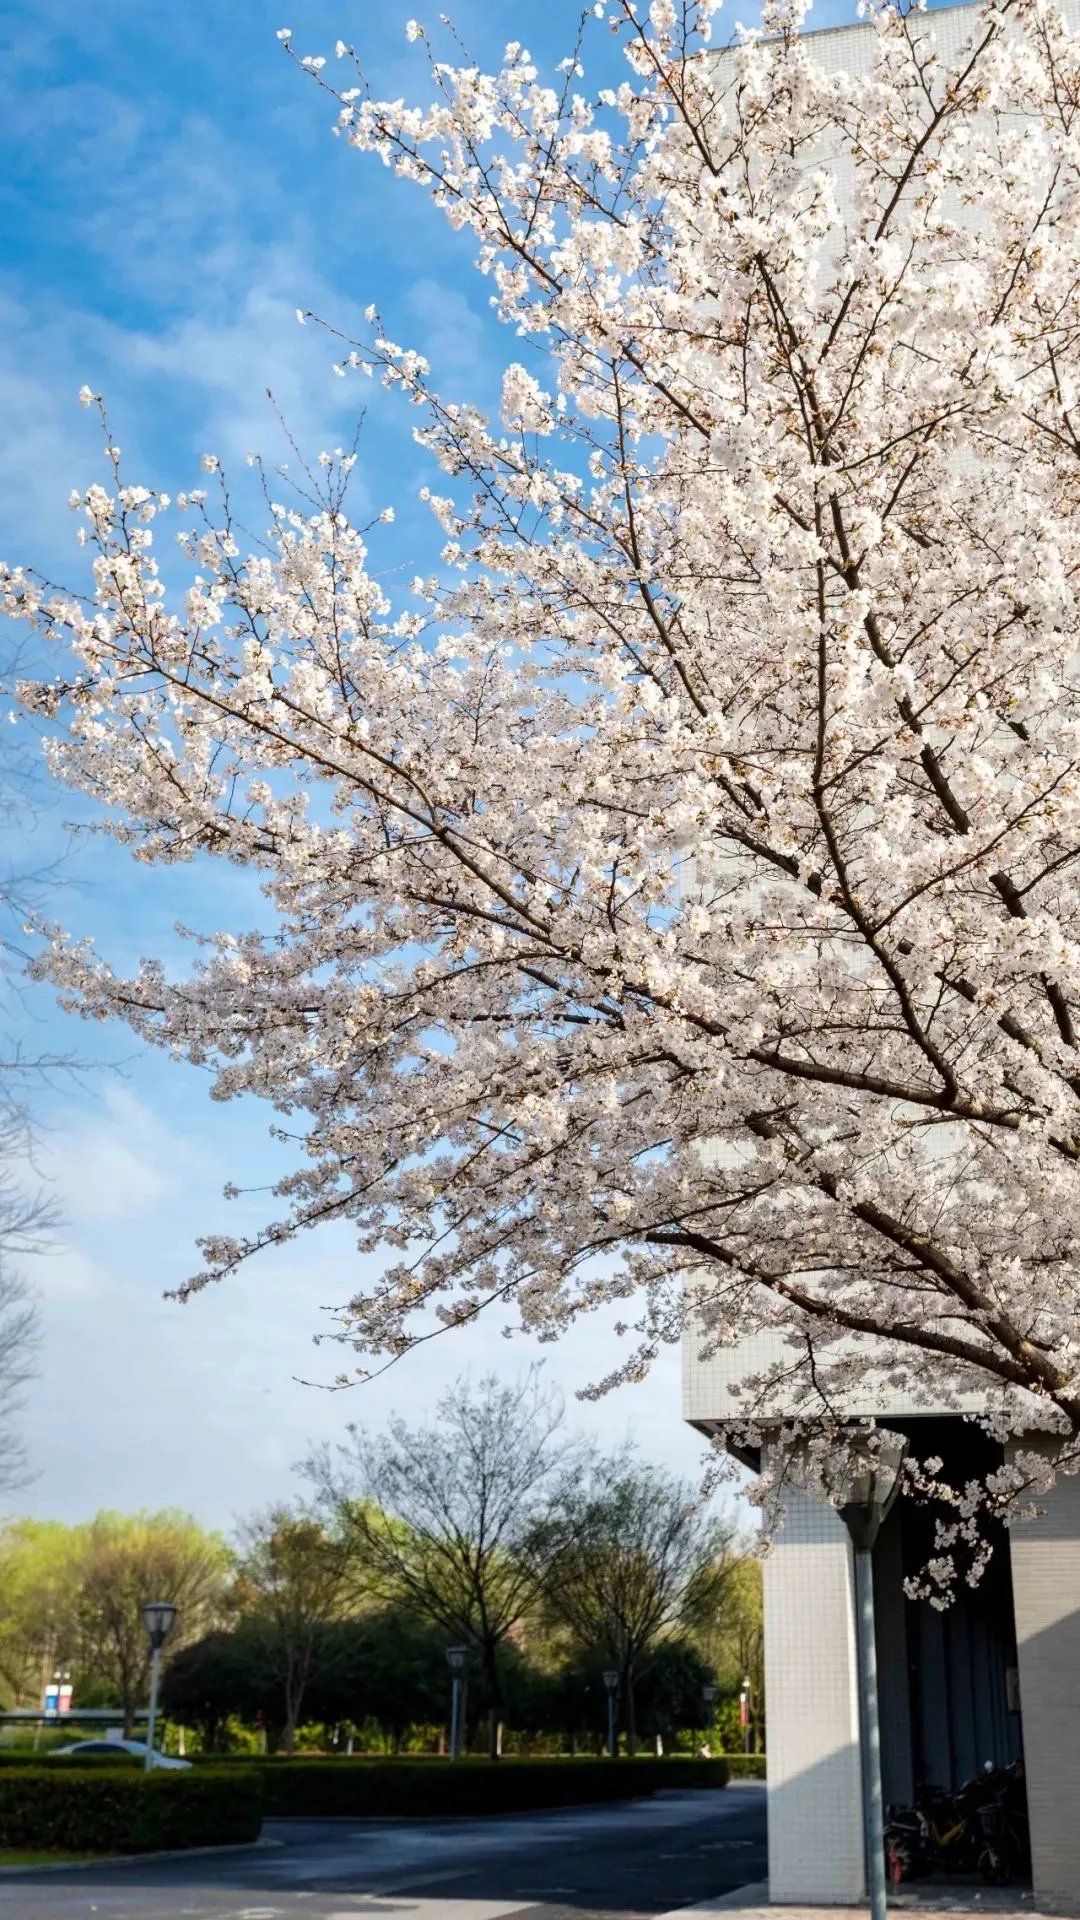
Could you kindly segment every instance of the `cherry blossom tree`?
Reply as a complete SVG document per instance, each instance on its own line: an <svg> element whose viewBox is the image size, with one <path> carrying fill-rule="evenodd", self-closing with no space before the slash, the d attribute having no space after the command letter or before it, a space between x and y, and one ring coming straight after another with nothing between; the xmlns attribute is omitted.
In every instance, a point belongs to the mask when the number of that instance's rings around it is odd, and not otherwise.
<svg viewBox="0 0 1080 1920"><path fill-rule="evenodd" d="M1071 1462L1080 1433L1077 1241L1080 1224L1080 696L1076 668L1080 544L1080 43L1046 0L973 7L963 50L945 60L928 15L875 6L869 72L825 73L786 11L720 55L707 47L717 0L605 0L552 83L514 43L497 75L431 58L426 107L373 99L352 56L291 55L334 100L340 138L414 181L474 243L480 273L511 339L499 420L435 389L425 362L382 329L335 348L344 378L375 375L417 408L416 437L446 477L428 497L445 539L439 567L393 601L379 574L378 529L348 519L349 454L324 457L308 496L268 502L268 538L245 545L224 480L175 502L120 477L73 498L94 563L86 597L9 569L5 604L59 642L57 678L24 687L25 705L53 721L49 758L143 862L222 859L257 875L274 918L269 931L208 930L186 975L151 959L125 979L89 943L54 930L37 965L69 1003L214 1070L216 1097L260 1096L303 1150L261 1235L209 1239L189 1293L302 1230L345 1219L382 1276L342 1309L342 1340L385 1360L486 1310L552 1339L597 1305L622 1301L629 1347L598 1356L596 1387L639 1374L682 1327L688 1279L704 1347L779 1330L788 1359L746 1386L746 1430L795 1397L804 1427L827 1433L844 1389L876 1355L891 1387L919 1396L979 1389L996 1434L1031 1432ZM174 599L151 547L165 509L180 511L191 585ZM626 54L620 85L587 92L591 33Z"/></svg>

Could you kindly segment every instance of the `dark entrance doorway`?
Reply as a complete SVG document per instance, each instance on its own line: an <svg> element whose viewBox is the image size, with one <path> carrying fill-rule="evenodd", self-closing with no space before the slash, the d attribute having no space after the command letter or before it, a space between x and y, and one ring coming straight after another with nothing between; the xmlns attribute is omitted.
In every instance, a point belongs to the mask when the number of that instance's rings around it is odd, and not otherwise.
<svg viewBox="0 0 1080 1920"><path fill-rule="evenodd" d="M905 1596L904 1581L916 1577L934 1552L934 1522L946 1510L903 1497L895 1505L878 1540L874 1558L878 1659L881 1690L883 1786L886 1803L910 1804L920 1783L953 1790L976 1776L987 1763L1005 1767L1021 1756L1021 1726L1016 1685L1016 1639L1008 1534L998 1526L990 1561L976 1587L966 1583L962 1560L954 1598L946 1609ZM943 1460L943 1477L956 1488L1002 1463L1002 1451L976 1427L957 1417L888 1422L907 1433L913 1453L924 1459L936 1454Z"/></svg>

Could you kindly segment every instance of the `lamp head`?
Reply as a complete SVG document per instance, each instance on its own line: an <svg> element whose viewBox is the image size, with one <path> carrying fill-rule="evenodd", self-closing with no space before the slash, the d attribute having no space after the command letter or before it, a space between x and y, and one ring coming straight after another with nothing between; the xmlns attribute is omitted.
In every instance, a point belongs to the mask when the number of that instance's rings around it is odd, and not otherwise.
<svg viewBox="0 0 1080 1920"><path fill-rule="evenodd" d="M451 1672L456 1675L462 1674L467 1667L469 1656L469 1649L465 1646L455 1646L447 1649L446 1656Z"/></svg>
<svg viewBox="0 0 1080 1920"><path fill-rule="evenodd" d="M713 1684L706 1683L701 1688L703 1702L707 1708L711 1708L715 1701L717 1693L717 1687Z"/></svg>
<svg viewBox="0 0 1080 1920"><path fill-rule="evenodd" d="M609 1693L614 1693L618 1686L619 1682L619 1675L617 1671L609 1669L604 1671L602 1676L604 1685Z"/></svg>
<svg viewBox="0 0 1080 1920"><path fill-rule="evenodd" d="M901 1470L906 1446L903 1436L882 1430L875 1433L872 1442L859 1448L848 1476L839 1509L856 1549L870 1550L899 1490Z"/></svg>
<svg viewBox="0 0 1080 1920"><path fill-rule="evenodd" d="M175 1604L166 1602L157 1602L144 1605L142 1609L142 1620L153 1650L159 1650L172 1629L177 1611Z"/></svg>

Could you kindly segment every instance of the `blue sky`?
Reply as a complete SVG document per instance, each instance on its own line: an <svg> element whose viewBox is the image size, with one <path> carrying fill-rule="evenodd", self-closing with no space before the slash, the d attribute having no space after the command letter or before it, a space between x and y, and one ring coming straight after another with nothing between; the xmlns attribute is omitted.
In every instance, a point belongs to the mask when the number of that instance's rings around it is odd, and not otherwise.
<svg viewBox="0 0 1080 1920"><path fill-rule="evenodd" d="M235 469L252 448L276 460L285 452L265 391L270 386L298 441L311 453L352 433L355 387L334 377L330 341L294 319L301 306L345 327L367 301L378 302L391 335L426 352L444 391L485 404L514 345L492 325L466 238L453 234L417 191L331 137L332 104L287 61L274 30L289 24L299 53L331 53L338 37L358 46L378 93L424 96L424 67L403 33L410 12L425 21L424 0L186 0L184 5L9 0L0 13L0 387L0 557L77 576L68 493L98 475L98 432L75 398L84 381L105 394L130 478L174 491L196 483L199 455L213 450ZM62 1016L42 990L14 1009L28 1047L65 1048L96 1060L97 1069L45 1102L41 1168L65 1214L55 1253L34 1264L46 1338L24 1425L36 1474L17 1507L74 1519L99 1506L181 1505L216 1523L291 1491L291 1467L311 1438L335 1436L350 1419L379 1424L393 1407L418 1415L459 1370L514 1372L533 1355L492 1328L437 1342L372 1386L335 1396L296 1381L330 1374L338 1355L311 1347L324 1310L356 1288L356 1260L346 1235L306 1239L181 1310L161 1296L196 1267L195 1234L240 1223L220 1194L224 1180L266 1185L282 1168L265 1109L211 1106L198 1073L134 1049L129 1036ZM56 916L95 939L118 965L175 947L172 925L243 926L252 907L235 876L208 869L147 873L98 840L81 839L65 863ZM360 481L374 504L396 506L395 553L410 572L432 562L432 535L414 500L428 473L411 440L408 412L367 391L372 406L361 442ZM701 1445L678 1421L678 1357L672 1353L649 1382L570 1415L612 1440L632 1432L649 1455L694 1473ZM515 37L551 65L570 47L579 8L565 0L468 0L453 16L474 55L486 65ZM610 1364L602 1329L594 1324L546 1359L569 1393ZM28 860L44 860L56 849L77 803L62 794L39 817ZM814 10L814 26L853 19L855 6L832 2ZM727 26L755 10L734 4Z"/></svg>

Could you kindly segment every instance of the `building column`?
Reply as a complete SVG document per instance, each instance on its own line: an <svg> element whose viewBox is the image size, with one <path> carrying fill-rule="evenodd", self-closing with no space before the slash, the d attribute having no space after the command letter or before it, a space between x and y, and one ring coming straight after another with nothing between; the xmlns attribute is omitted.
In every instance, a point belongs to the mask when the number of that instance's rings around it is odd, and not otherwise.
<svg viewBox="0 0 1080 1920"><path fill-rule="evenodd" d="M1080 1477L1060 1477L1048 1495L1040 1497L1041 1518L1013 1526L1010 1537L1021 1708L1036 1910L1080 1914Z"/></svg>
<svg viewBox="0 0 1080 1920"><path fill-rule="evenodd" d="M764 1565L765 1668L768 1729L769 1899L789 1903L855 1904L863 1897L863 1835L851 1549L844 1524L836 1510L795 1490L785 1500L786 1516Z"/></svg>

